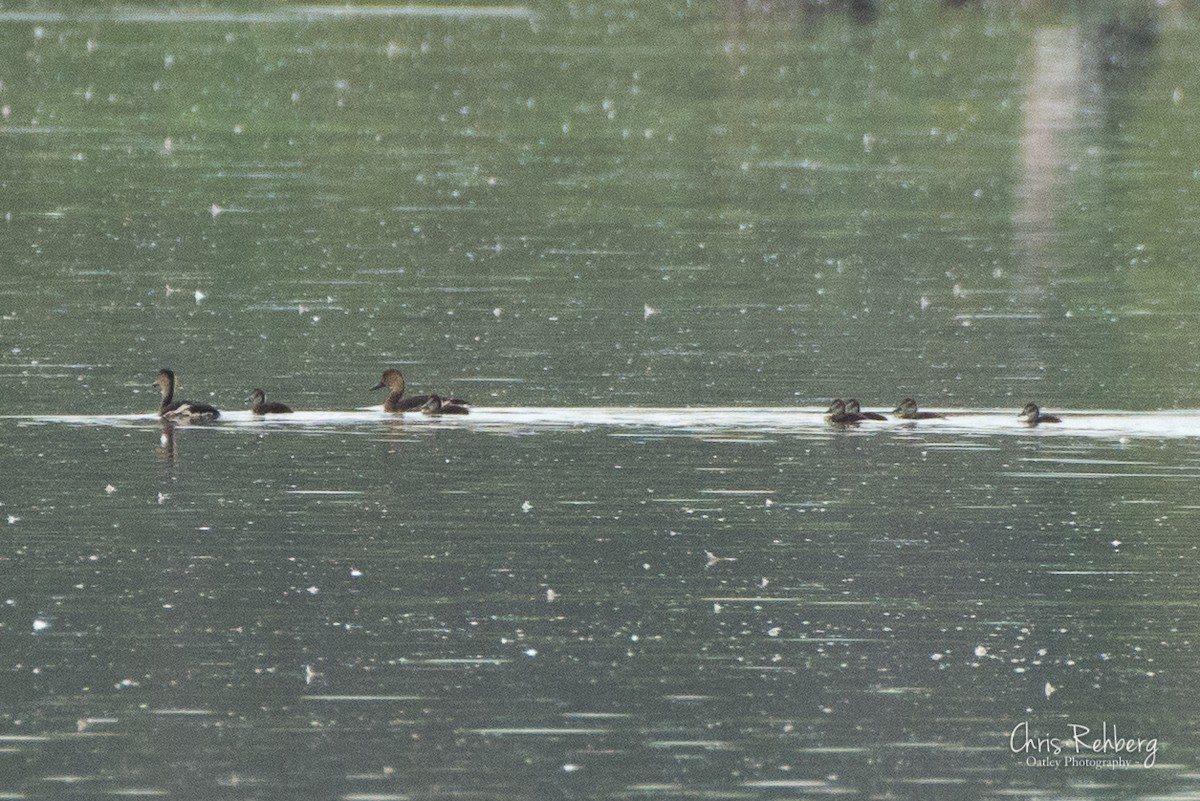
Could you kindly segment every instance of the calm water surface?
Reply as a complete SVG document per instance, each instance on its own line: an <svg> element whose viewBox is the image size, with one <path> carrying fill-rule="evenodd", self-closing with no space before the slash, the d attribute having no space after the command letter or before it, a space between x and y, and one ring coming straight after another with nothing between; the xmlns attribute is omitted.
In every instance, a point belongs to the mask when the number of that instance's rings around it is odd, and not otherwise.
<svg viewBox="0 0 1200 801"><path fill-rule="evenodd" d="M1200 423L1196 387L1200 135L1198 22L1188 4L1107 3L1103 8L891 6L611 3L476 11L102 8L79 15L32 5L0 13L0 752L0 798L755 798L1195 798L1197 773ZM390 418L369 389L387 366L402 366L415 391L448 390L478 405L468 419ZM909 394L952 420L833 429L820 420L829 398L855 395L884 411ZM180 372L183 393L229 410L220 424L162 428L152 381L161 365ZM245 411L253 386L304 411L290 420L253 421ZM1016 409L1032 398L1067 419L1060 428L1017 426ZM1121 740L1122 753L1075 754L1074 735ZM1120 769L1065 765L1066 756L1127 760Z"/></svg>

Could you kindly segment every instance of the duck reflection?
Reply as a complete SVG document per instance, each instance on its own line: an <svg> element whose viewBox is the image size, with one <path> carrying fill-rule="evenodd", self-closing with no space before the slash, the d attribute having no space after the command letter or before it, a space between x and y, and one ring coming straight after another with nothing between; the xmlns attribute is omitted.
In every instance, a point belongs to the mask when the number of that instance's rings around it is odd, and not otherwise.
<svg viewBox="0 0 1200 801"><path fill-rule="evenodd" d="M744 21L755 16L774 16L785 15L798 17L806 21L833 14L842 14L855 23L861 25L870 25L878 19L879 11L877 0L729 0L726 5L730 16L736 21Z"/></svg>
<svg viewBox="0 0 1200 801"><path fill-rule="evenodd" d="M161 419L161 429L160 444L158 448L158 453L160 457L169 462L175 462L177 458L176 440L175 436L176 422L168 418Z"/></svg>

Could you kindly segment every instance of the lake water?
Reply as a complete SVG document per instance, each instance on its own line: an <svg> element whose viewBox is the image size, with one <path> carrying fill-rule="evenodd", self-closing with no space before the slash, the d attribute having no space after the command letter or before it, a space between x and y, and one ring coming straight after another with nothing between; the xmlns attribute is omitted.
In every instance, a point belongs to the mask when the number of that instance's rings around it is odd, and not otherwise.
<svg viewBox="0 0 1200 801"><path fill-rule="evenodd" d="M1196 391L1200 269L1193 240L1200 223L1200 21L1186 4L1106 3L1099 7L837 3L611 3L523 7L113 7L0 11L0 798L153 797L255 799L643 798L1188 799L1199 795L1200 405ZM473 401L469 417L389 416L368 388L395 365L416 392L444 391ZM885 413L907 395L948 419L832 427L821 417L831 398L855 396ZM153 379L163 365L179 372L182 392L225 410L217 424L162 426ZM289 418L254 420L245 400L254 386L300 410ZM1026 428L1016 414L1031 399L1064 422Z"/></svg>

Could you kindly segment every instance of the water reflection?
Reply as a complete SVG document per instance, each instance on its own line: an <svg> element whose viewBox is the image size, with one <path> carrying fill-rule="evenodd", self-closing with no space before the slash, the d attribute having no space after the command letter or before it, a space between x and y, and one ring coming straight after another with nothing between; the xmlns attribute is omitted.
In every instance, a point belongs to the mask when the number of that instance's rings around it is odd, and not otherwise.
<svg viewBox="0 0 1200 801"><path fill-rule="evenodd" d="M879 13L878 3L874 0L789 0L728 0L725 4L730 19L743 23L753 16L787 16L794 17L806 23L810 23L824 16L833 14L842 15L859 25L869 25L877 20Z"/></svg>
<svg viewBox="0 0 1200 801"><path fill-rule="evenodd" d="M169 462L173 462L177 459L176 438L176 423L168 419L164 419L162 423L160 441L158 451L161 457Z"/></svg>
<svg viewBox="0 0 1200 801"><path fill-rule="evenodd" d="M1105 162L1124 149L1119 132L1134 110L1129 104L1110 100L1139 87L1152 67L1160 23L1147 7L1134 4L1110 8L1098 21L1086 15L1074 26L1042 27L1033 32L1030 63L1026 76L1021 143L1021 170L1013 219L1029 270L1021 276L1029 282L1018 289L1045 292L1045 282L1039 275L1056 270L1059 251L1055 249L1074 235L1063 215L1084 198L1103 207L1108 185L1086 179L1098 172L1098 162Z"/></svg>

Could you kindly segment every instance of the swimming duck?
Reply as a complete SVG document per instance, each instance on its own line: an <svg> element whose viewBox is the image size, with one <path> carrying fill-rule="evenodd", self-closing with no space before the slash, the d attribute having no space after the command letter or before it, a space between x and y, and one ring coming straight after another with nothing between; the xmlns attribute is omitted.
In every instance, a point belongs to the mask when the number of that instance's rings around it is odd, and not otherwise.
<svg viewBox="0 0 1200 801"><path fill-rule="evenodd" d="M441 415L445 414L460 415L465 415L470 412L466 407L455 402L451 399L445 399L436 394L431 394L426 402L421 409L422 413L426 415Z"/></svg>
<svg viewBox="0 0 1200 801"><path fill-rule="evenodd" d="M289 413L293 413L293 409L283 403L275 402L266 402L264 389L256 388L252 392L251 399L253 404L251 412L256 415Z"/></svg>
<svg viewBox="0 0 1200 801"><path fill-rule="evenodd" d="M161 418L182 419L197 421L208 420L216 420L220 415L219 410L211 405L206 403L190 400L173 401L176 377L170 369L162 368L158 373L156 382L160 389L161 401L159 414Z"/></svg>
<svg viewBox="0 0 1200 801"><path fill-rule="evenodd" d="M833 424L842 425L857 424L863 419L861 414L853 414L848 411L846 403L840 399L835 399L831 404L827 412L826 421Z"/></svg>
<svg viewBox="0 0 1200 801"><path fill-rule="evenodd" d="M386 388L391 388L391 393L382 406L386 412L399 413L422 408L431 399L432 395L427 394L403 397L406 385L404 377L400 370L392 368L383 372L380 382L370 389L375 390ZM448 401L453 404L464 405L468 402L461 399L453 398Z"/></svg>
<svg viewBox="0 0 1200 801"><path fill-rule="evenodd" d="M857 399L847 399L845 403L846 412L853 415L857 414L861 419L883 421L887 419L884 415L874 412L863 412Z"/></svg>
<svg viewBox="0 0 1200 801"><path fill-rule="evenodd" d="M1042 415L1039 408L1035 403L1028 403L1020 413L1019 418L1030 426L1034 426L1040 423L1060 423L1063 421L1059 417L1051 415Z"/></svg>
<svg viewBox="0 0 1200 801"><path fill-rule="evenodd" d="M945 415L933 412L919 411L916 402L911 398L905 398L893 412L901 419L907 420L926 419L945 419Z"/></svg>

